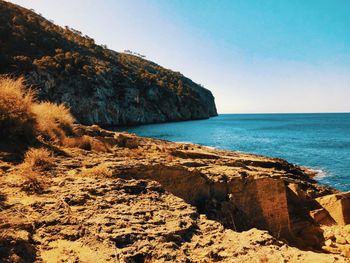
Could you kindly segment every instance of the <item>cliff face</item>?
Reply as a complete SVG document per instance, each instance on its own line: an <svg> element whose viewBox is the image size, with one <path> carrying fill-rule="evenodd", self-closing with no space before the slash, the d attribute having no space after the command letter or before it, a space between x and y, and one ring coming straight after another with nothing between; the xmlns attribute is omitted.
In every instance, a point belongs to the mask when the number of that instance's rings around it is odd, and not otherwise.
<svg viewBox="0 0 350 263"><path fill-rule="evenodd" d="M29 84L38 91L38 98L59 103L63 102L68 105L79 122L87 124L116 125L125 125L206 118L217 115L214 97L210 91L195 83L178 72L171 71L143 58L129 54L119 53L95 44L93 39L83 35L78 31L67 27L62 28L31 11L10 3L0 1L0 74L6 74L25 75Z"/></svg>

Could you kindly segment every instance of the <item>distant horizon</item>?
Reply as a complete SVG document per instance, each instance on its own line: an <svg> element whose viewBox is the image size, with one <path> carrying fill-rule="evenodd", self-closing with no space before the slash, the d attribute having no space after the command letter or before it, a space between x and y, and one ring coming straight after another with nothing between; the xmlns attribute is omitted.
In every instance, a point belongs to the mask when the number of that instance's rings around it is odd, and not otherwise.
<svg viewBox="0 0 350 263"><path fill-rule="evenodd" d="M72 27L95 39L97 44L106 44L110 49L120 52L130 50L145 55L147 59L167 68L178 71L211 91L215 97L218 111L229 114L233 112L238 114L263 113L327 113L350 112L350 33L350 18L347 13L350 7L350 2L343 0L337 0L336 4L325 0L301 2L292 2L273 0L266 2L256 0L238 1L189 1L179 0L175 1L143 0L128 1L124 0L114 1L78 0L74 1L12 0L12 2L42 14L45 18L54 20L55 24Z"/></svg>
<svg viewBox="0 0 350 263"><path fill-rule="evenodd" d="M245 112L233 113L235 112L227 113L222 113L218 112L218 115L236 115L234 114L241 115L258 114L281 114L279 115L288 114L350 114L350 112Z"/></svg>

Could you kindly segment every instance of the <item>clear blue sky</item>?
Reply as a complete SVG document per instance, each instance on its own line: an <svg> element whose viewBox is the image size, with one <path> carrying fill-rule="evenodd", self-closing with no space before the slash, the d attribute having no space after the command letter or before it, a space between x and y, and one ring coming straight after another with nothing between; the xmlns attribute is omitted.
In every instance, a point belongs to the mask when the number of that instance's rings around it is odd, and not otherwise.
<svg viewBox="0 0 350 263"><path fill-rule="evenodd" d="M105 44L110 48L120 52L127 49L146 55L148 59L156 62L163 66L180 72L211 90L216 98L219 113L279 112L350 112L350 0L342 0L206 0L73 0L50 1L46 0L13 0L12 2L31 8L60 25L68 25L94 38L97 43Z"/></svg>

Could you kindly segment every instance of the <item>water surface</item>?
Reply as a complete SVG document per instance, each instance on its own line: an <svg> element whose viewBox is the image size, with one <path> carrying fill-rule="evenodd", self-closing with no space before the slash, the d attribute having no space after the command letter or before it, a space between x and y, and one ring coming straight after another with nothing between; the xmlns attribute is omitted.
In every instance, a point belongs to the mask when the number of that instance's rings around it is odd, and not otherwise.
<svg viewBox="0 0 350 263"><path fill-rule="evenodd" d="M163 139L178 142L190 142L214 147L222 149L235 150L283 158L293 163L310 167L322 171L317 178L319 181L344 191L350 191L350 113L331 113L329 114L224 114L205 120L155 124L124 128L122 130L135 133L141 136Z"/></svg>

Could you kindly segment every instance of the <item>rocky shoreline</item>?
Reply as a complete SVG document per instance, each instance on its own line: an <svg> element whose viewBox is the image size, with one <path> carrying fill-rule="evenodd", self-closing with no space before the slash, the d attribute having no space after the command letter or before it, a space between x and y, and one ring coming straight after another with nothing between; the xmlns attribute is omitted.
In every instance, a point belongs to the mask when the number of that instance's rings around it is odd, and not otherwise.
<svg viewBox="0 0 350 263"><path fill-rule="evenodd" d="M132 134L106 131L96 126L75 125L75 131L81 136L88 136L94 139L89 149L42 143L53 152L54 162L30 182L23 174L23 164L16 154L1 152L0 171L1 196L0 203L0 258L5 262L205 262L322 262L349 262L350 240L350 193L342 193L326 186L319 185L305 168L293 165L281 159L238 152L218 150L192 144L184 144L139 137Z"/></svg>

